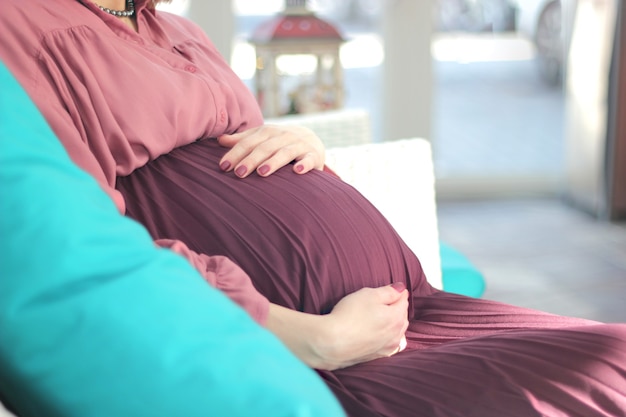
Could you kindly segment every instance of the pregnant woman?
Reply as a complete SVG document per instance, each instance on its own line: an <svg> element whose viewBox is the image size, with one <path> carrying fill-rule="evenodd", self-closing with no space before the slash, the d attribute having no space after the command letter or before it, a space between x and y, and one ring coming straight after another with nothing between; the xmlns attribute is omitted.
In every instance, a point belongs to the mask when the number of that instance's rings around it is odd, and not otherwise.
<svg viewBox="0 0 626 417"><path fill-rule="evenodd" d="M419 261L376 209L355 190L324 169L324 150L318 138L305 128L265 126L255 100L199 28L184 18L157 11L153 1L98 0L7 0L0 16L0 56L31 96L75 162L96 178L114 200L120 211L140 221L150 232L157 243L186 257L210 283L226 293L260 323L276 334L300 359L318 371L351 416L626 416L626 325L596 323L445 293L428 285Z"/></svg>

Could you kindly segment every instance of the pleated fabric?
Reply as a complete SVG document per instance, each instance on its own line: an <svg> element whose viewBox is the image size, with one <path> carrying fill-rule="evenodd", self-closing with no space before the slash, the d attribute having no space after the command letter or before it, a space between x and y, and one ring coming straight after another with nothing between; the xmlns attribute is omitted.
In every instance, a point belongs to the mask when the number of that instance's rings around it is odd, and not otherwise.
<svg viewBox="0 0 626 417"><path fill-rule="evenodd" d="M228 256L249 274L256 288L273 303L313 314L327 314L342 297L358 289L404 282L410 290L408 346L401 354L332 372L318 371L352 417L378 416L496 417L513 416L626 416L626 324L603 324L575 318L563 317L489 301L445 293L429 286L418 260L379 212L358 192L333 175L317 171L298 176L287 166L265 179L253 174L244 180L218 169L218 162L226 150L212 140L202 140L180 148L149 163L128 176L118 178L117 187L125 197L129 215L145 225L154 238L179 239L199 253Z"/></svg>

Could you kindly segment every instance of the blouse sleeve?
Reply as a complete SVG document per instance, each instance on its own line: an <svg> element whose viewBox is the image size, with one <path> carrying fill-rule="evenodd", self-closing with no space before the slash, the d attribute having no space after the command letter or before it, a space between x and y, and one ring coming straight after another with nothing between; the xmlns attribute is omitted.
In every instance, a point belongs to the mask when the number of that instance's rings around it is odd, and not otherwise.
<svg viewBox="0 0 626 417"><path fill-rule="evenodd" d="M176 253L187 258L211 285L226 293L230 298L246 310L258 323L265 324L269 310L269 301L256 290L247 274L231 260L222 256L210 256L199 254L191 250L183 243L177 240L161 239L156 241L159 246L170 249Z"/></svg>

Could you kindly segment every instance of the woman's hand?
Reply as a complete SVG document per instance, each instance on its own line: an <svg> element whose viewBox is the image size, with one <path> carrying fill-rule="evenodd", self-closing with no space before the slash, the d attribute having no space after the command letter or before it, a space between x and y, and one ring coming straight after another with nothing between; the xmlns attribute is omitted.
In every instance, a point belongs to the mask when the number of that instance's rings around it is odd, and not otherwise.
<svg viewBox="0 0 626 417"><path fill-rule="evenodd" d="M333 321L330 328L334 334L327 343L319 347L320 353L333 368L339 368L374 359L393 355L406 347L405 333L408 326L408 292L402 283L402 288L393 288L399 284L378 288L364 288L343 298L333 309L327 317Z"/></svg>
<svg viewBox="0 0 626 417"><path fill-rule="evenodd" d="M237 177L244 178L256 170L259 175L265 177L295 160L293 169L296 173L303 174L313 169L322 169L325 161L325 149L321 141L312 130L301 126L283 125L265 125L230 135L223 135L218 138L219 145L231 148L220 161L221 170L228 171L234 170Z"/></svg>
<svg viewBox="0 0 626 417"><path fill-rule="evenodd" d="M267 323L268 329L275 333L292 351L298 357L310 366L317 369L334 370L378 358L390 356L402 350L406 345L405 333L408 326L408 292L402 283L378 288L364 288L343 298L328 315L319 316L301 313L274 305L270 305L270 313Z"/></svg>

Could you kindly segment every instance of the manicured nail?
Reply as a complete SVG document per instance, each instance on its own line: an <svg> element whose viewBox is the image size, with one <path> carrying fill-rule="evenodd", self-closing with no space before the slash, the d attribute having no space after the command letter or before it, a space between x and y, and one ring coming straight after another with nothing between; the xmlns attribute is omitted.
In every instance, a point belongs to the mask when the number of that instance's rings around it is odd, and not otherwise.
<svg viewBox="0 0 626 417"><path fill-rule="evenodd" d="M266 175L269 172L270 168L268 165L262 165L262 166L258 168L258 173L262 176Z"/></svg>
<svg viewBox="0 0 626 417"><path fill-rule="evenodd" d="M295 168L297 173L302 173L304 169L304 166L302 165L296 165L296 167Z"/></svg>
<svg viewBox="0 0 626 417"><path fill-rule="evenodd" d="M239 166L235 171L236 175L240 177L244 177L247 172L247 167L243 165L241 166Z"/></svg>
<svg viewBox="0 0 626 417"><path fill-rule="evenodd" d="M406 287L405 283L401 282L395 282L391 284L391 287L395 289L397 292L401 292L405 290L406 288Z"/></svg>
<svg viewBox="0 0 626 417"><path fill-rule="evenodd" d="M224 170L222 171L226 171L231 167L231 163L228 161L223 161L220 165L220 169Z"/></svg>

